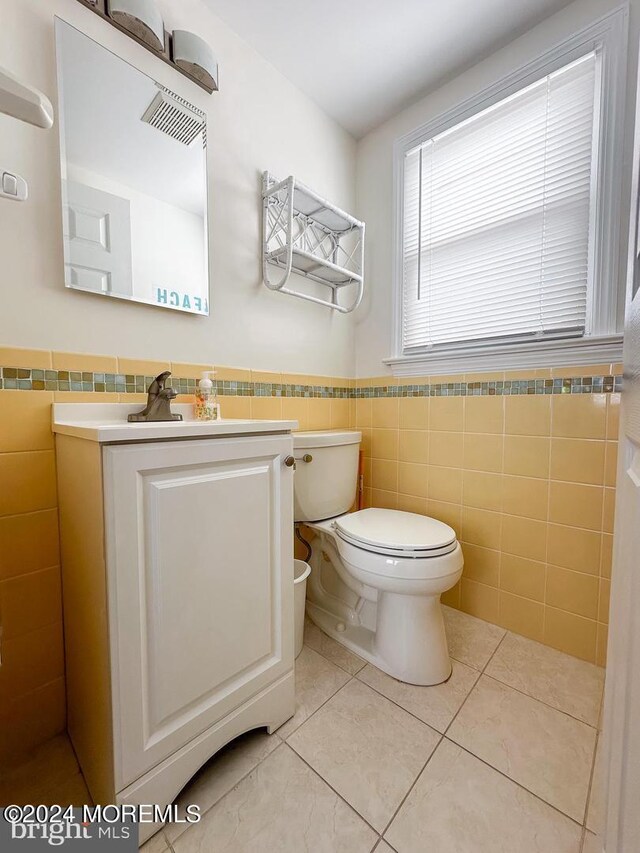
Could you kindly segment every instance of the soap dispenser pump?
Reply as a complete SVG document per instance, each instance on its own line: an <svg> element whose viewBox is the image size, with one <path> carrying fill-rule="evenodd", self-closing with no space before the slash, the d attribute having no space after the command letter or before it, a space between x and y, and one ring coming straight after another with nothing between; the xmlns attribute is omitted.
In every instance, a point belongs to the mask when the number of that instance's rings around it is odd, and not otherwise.
<svg viewBox="0 0 640 853"><path fill-rule="evenodd" d="M215 394L213 377L215 376L215 371L204 371L196 389L195 402L195 418L198 420L211 421L220 419L220 407Z"/></svg>

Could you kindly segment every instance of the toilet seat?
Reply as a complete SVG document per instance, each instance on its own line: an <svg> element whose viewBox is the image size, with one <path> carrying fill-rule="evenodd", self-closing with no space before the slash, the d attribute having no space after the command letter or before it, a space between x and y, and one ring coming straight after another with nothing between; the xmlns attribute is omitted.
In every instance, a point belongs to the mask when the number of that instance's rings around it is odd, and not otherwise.
<svg viewBox="0 0 640 853"><path fill-rule="evenodd" d="M386 509L370 508L338 517L331 524L339 538L353 546L374 554L386 555L403 559L429 559L449 554L457 548L456 532L444 523L432 518L412 513Z"/></svg>

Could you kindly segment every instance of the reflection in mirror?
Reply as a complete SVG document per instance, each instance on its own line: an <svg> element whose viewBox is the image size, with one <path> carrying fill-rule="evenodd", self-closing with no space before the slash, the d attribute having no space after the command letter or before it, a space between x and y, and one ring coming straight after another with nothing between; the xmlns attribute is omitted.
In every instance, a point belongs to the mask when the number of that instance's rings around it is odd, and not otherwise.
<svg viewBox="0 0 640 853"><path fill-rule="evenodd" d="M206 115L63 21L56 19L65 275L67 287L199 314L208 314L207 199L206 162Z"/></svg>

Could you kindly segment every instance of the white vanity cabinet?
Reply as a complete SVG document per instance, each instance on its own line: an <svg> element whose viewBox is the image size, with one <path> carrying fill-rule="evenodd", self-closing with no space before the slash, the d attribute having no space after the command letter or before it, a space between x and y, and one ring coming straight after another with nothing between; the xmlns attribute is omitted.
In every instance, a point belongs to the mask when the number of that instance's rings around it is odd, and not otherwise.
<svg viewBox="0 0 640 853"><path fill-rule="evenodd" d="M291 422L214 422L207 428L201 424L132 424L93 422L57 405L54 412L59 487L69 731L95 801L170 804L195 771L219 748L245 730L261 726L274 730L294 713L293 640L292 468L283 463L292 452Z"/></svg>

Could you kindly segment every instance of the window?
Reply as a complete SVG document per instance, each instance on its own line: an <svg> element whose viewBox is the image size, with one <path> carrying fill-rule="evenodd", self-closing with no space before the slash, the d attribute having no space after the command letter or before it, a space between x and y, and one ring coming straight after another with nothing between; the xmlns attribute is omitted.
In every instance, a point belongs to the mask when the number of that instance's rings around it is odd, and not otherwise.
<svg viewBox="0 0 640 853"><path fill-rule="evenodd" d="M426 142L406 154L404 169L403 314L403 345L405 349L465 341L551 334L584 334L587 322L590 212L592 204L596 86L596 55L591 53Z"/></svg>
<svg viewBox="0 0 640 853"><path fill-rule="evenodd" d="M510 353L560 342L565 362L568 341L616 332L616 306L603 312L603 303L615 302L616 281L608 280L608 295L601 275L615 266L615 226L616 214L607 219L602 198L603 164L608 163L603 128L607 113L602 41L593 41L555 58L547 74L532 73L533 80L490 99L491 105L465 111L440 123L437 132L418 131L402 142L397 151L397 178L400 190L398 242L398 343L395 361L422 356L425 364L446 354L489 352L509 346Z"/></svg>

